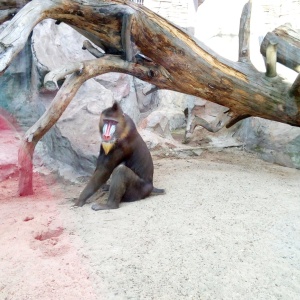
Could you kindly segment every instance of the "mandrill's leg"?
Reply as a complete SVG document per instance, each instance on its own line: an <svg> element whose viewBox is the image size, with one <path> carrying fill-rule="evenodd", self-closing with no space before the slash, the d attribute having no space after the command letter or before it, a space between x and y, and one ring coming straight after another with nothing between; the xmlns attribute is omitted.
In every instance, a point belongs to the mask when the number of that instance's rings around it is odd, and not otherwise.
<svg viewBox="0 0 300 300"><path fill-rule="evenodd" d="M129 168L123 165L119 165L113 172L109 191L109 196L106 204L99 204L97 203L92 205L92 209L95 210L118 209L121 201L133 201L142 199L146 197L152 192L153 186L151 183L147 183L138 176Z"/></svg>
<svg viewBox="0 0 300 300"><path fill-rule="evenodd" d="M87 185L81 193L77 201L75 202L74 206L76 206L80 207L84 205L87 199L93 195L108 179L110 175L110 172L105 172L104 168L101 169L101 170L97 168L92 176L89 181Z"/></svg>

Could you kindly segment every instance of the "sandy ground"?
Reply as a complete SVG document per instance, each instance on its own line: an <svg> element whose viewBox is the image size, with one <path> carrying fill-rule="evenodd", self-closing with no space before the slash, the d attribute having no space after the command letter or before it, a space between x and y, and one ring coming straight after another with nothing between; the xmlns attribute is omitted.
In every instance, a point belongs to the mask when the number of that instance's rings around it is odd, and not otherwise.
<svg viewBox="0 0 300 300"><path fill-rule="evenodd" d="M84 185L65 184L59 183L52 178L34 174L35 195L21 198L17 196L18 177L14 175L0 183L0 299L13 300L38 299L236 299L299 299L300 291L300 171L266 163L242 151L233 150L212 153L206 152L197 157L185 158L155 158L155 185L167 189L166 195L151 197L141 201L122 204L119 210L93 212L88 204L81 208L72 208L72 200L79 195Z"/></svg>

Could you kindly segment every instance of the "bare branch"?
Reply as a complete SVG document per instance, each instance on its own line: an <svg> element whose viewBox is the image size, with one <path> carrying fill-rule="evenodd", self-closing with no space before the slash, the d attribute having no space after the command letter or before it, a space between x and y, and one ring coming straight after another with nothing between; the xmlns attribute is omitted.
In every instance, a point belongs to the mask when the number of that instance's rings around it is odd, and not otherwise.
<svg viewBox="0 0 300 300"><path fill-rule="evenodd" d="M73 71L73 73L64 83L58 92L48 109L40 119L26 132L25 139L30 142L32 141L36 141L36 137L40 137L41 133L46 129L48 130L58 119L80 87L82 83L89 79L108 72L114 72L129 73L146 81L148 80L155 81L166 82L166 87L168 82L168 78L165 78L165 71L162 71L162 67L152 67L150 68L133 63L127 62L116 56L106 55L105 57L98 59L80 62L51 72L46 77L52 78L53 82L49 86L56 85L56 80L57 80L62 78Z"/></svg>
<svg viewBox="0 0 300 300"><path fill-rule="evenodd" d="M27 40L29 35L36 24L46 17L43 14L43 11L54 7L58 5L52 1L48 0L41 1L31 1L21 10L18 13L10 22L8 26L0 33L0 76L11 62L17 54L21 51L25 44Z"/></svg>
<svg viewBox="0 0 300 300"><path fill-rule="evenodd" d="M32 159L34 150L37 143L46 132L54 125L66 108L82 84L80 75L74 74L67 78L62 87L58 92L55 97L50 106L37 122L26 132L20 147L19 152L18 160L19 170L19 195L24 196L29 195L33 193L32 182Z"/></svg>
<svg viewBox="0 0 300 300"><path fill-rule="evenodd" d="M210 132L214 132L213 133L217 132L223 128L224 126L224 124L220 123L218 119L216 122L212 123L207 122L206 120L197 116L195 116L195 118L192 123L191 127L191 131L192 133L197 126L201 126Z"/></svg>
<svg viewBox="0 0 300 300"><path fill-rule="evenodd" d="M201 126L210 132L215 133L219 131L230 123L232 119L235 119L235 115L231 112L227 110L221 112L216 116L215 120L211 123L202 118L198 116L193 114L193 112L188 113L188 117L186 130L185 135L193 133L195 129L197 126Z"/></svg>
<svg viewBox="0 0 300 300"><path fill-rule="evenodd" d="M238 61L241 62L245 62L249 63L250 61L250 25L252 6L252 0L249 0L244 6L241 17L240 21L239 38L239 57Z"/></svg>
<svg viewBox="0 0 300 300"><path fill-rule="evenodd" d="M32 183L33 177L33 162L32 162L34 150L35 148L35 144L31 143L28 142L23 140L21 144L18 152L19 170L19 174L22 174L22 176L19 175L19 195L21 196L32 195L33 193L33 187Z"/></svg>
<svg viewBox="0 0 300 300"><path fill-rule="evenodd" d="M241 115L235 116L237 115L232 115L230 121L226 124L226 128L229 128L236 124L238 122L244 119L251 117L251 115L247 115L247 114L245 115Z"/></svg>
<svg viewBox="0 0 300 300"><path fill-rule="evenodd" d="M99 51L96 47L94 47L90 41L86 40L83 42L83 46L82 48L83 50L87 50L93 55L98 58L103 57L105 55L104 51L102 50L103 52Z"/></svg>
<svg viewBox="0 0 300 300"><path fill-rule="evenodd" d="M277 42L273 40L274 41L269 41L269 43L266 50L266 76L269 77L276 77L277 75L276 67L277 59L277 47L278 43Z"/></svg>
<svg viewBox="0 0 300 300"><path fill-rule="evenodd" d="M45 76L44 80L44 84L45 88L51 91L58 90L59 88L57 82L59 80L63 79L68 75L73 73L77 71L81 72L84 66L83 63L78 62L80 63L76 63L64 66L58 69L56 69L50 72Z"/></svg>
<svg viewBox="0 0 300 300"><path fill-rule="evenodd" d="M52 71L46 76L45 80L49 88L58 86L56 81L73 72L65 81L52 102L44 114L40 118L26 133L23 139L19 153L19 195L27 195L32 193L32 157L35 146L47 131L55 124L71 101L80 87L86 80L105 73L114 71L132 74L144 80L151 78L152 81L155 76L155 81L164 81L168 84L168 78L165 78L166 71L159 67L152 66L151 68L122 60L121 58L116 56L107 55L102 58L78 63Z"/></svg>

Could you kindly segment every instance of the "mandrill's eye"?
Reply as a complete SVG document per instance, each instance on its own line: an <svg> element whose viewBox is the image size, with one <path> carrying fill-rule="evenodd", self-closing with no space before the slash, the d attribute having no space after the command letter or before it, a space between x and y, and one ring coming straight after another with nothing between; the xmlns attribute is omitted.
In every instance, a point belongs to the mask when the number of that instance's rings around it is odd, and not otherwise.
<svg viewBox="0 0 300 300"><path fill-rule="evenodd" d="M116 129L117 121L109 120L104 120L104 123L102 131L102 136L104 140L109 141L112 137Z"/></svg>

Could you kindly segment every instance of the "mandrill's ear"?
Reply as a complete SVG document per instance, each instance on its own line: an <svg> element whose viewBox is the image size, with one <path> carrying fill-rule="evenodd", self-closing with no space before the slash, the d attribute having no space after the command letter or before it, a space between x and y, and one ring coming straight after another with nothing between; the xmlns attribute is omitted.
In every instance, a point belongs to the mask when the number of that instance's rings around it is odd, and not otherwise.
<svg viewBox="0 0 300 300"><path fill-rule="evenodd" d="M112 106L112 110L115 111L122 111L122 110L119 104L115 101Z"/></svg>

